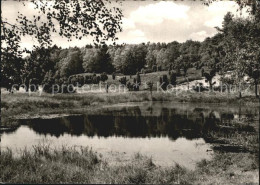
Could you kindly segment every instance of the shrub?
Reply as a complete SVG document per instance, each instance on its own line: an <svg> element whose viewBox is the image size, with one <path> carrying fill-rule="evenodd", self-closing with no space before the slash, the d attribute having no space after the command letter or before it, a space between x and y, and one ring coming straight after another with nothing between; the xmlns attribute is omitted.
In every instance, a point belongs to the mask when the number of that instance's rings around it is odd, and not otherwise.
<svg viewBox="0 0 260 185"><path fill-rule="evenodd" d="M130 91L134 90L134 84L130 83L132 82L127 82L126 87L127 85L128 90Z"/></svg>
<svg viewBox="0 0 260 185"><path fill-rule="evenodd" d="M97 78L98 77L94 76L92 78L92 83L96 84L97 82Z"/></svg>
<svg viewBox="0 0 260 185"><path fill-rule="evenodd" d="M126 85L127 81L126 77L123 77L119 79L119 82L124 85Z"/></svg>
<svg viewBox="0 0 260 185"><path fill-rule="evenodd" d="M77 80L75 76L74 76L70 78L70 83L74 85L75 86L77 82Z"/></svg>
<svg viewBox="0 0 260 185"><path fill-rule="evenodd" d="M84 75L84 84L87 84L87 82L89 78L89 76L88 75Z"/></svg>
<svg viewBox="0 0 260 185"><path fill-rule="evenodd" d="M115 73L116 72L113 72L112 75L112 79L115 80L115 76L116 78Z"/></svg>
<svg viewBox="0 0 260 185"><path fill-rule="evenodd" d="M100 76L93 76L92 81L93 84L98 84L100 80Z"/></svg>
<svg viewBox="0 0 260 185"><path fill-rule="evenodd" d="M82 86L84 83L84 77L81 75L79 75L78 80L79 85Z"/></svg>
<svg viewBox="0 0 260 185"><path fill-rule="evenodd" d="M63 77L59 79L59 84L68 84L69 83L67 78L65 77Z"/></svg>
<svg viewBox="0 0 260 185"><path fill-rule="evenodd" d="M152 66L152 71L155 72L157 71L157 66L155 65Z"/></svg>
<svg viewBox="0 0 260 185"><path fill-rule="evenodd" d="M206 79L205 81L209 83L210 89L211 91L213 86L216 82L212 82L213 79L216 74L216 71L214 70L209 70L208 72L204 72L203 75Z"/></svg>
<svg viewBox="0 0 260 185"><path fill-rule="evenodd" d="M166 89L169 84L168 78L167 75L163 75L162 80L162 85L163 83L162 88L163 90L167 90Z"/></svg>
<svg viewBox="0 0 260 185"><path fill-rule="evenodd" d="M175 87L176 83L176 76L177 76L175 71L171 71L170 74L170 84L174 85Z"/></svg>
<svg viewBox="0 0 260 185"><path fill-rule="evenodd" d="M107 74L105 72L103 73L102 73L100 77L101 81L105 82L108 78Z"/></svg>
<svg viewBox="0 0 260 185"><path fill-rule="evenodd" d="M91 84L92 82L92 78L88 78L90 79L87 79L86 84Z"/></svg>
<svg viewBox="0 0 260 185"><path fill-rule="evenodd" d="M93 75L85 75L84 78L84 84L91 84L92 82Z"/></svg>
<svg viewBox="0 0 260 185"><path fill-rule="evenodd" d="M97 84L101 81L101 77L99 76L95 77L97 78L97 83L96 81Z"/></svg>

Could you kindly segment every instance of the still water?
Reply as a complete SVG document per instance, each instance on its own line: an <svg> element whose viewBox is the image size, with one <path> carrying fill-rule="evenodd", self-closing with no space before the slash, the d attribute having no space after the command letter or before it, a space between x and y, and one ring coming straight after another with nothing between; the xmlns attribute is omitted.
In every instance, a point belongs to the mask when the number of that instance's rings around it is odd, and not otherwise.
<svg viewBox="0 0 260 185"><path fill-rule="evenodd" d="M101 154L105 159L116 162L130 160L135 153L140 153L153 158L154 164L165 166L169 166L177 163L190 169L194 169L197 162L203 159L211 159L213 153L211 144L207 141L206 133L220 125L228 124L236 119L250 119L258 114L258 110L242 107L221 107L218 105L202 105L165 103L155 102L157 103L135 103L119 104L111 106L103 106L94 111L86 111L86 114L78 115L72 115L52 118L38 119L40 118L20 120L21 126L12 132L2 134L0 146L2 150L9 148L13 150L15 155L19 155L20 150L26 147L29 151L36 145L44 143L49 145L54 148L58 148L64 146L89 147Z"/></svg>

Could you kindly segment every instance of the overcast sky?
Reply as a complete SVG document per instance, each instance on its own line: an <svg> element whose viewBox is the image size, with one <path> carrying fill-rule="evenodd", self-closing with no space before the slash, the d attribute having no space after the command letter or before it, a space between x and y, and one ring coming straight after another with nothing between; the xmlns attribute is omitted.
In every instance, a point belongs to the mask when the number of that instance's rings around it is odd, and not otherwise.
<svg viewBox="0 0 260 185"><path fill-rule="evenodd" d="M128 43L157 42L170 42L174 41L183 42L189 39L202 41L207 37L213 36L216 32L215 26L221 27L224 15L229 11L239 15L237 12L238 5L232 1L223 1L215 2L208 6L203 5L202 1L154 1L150 0L142 1L128 1L123 1L122 6L118 6L123 10L124 19L123 17L123 32L118 34L119 39L118 43ZM33 14L33 6L29 4L25 7L21 5L21 3L14 1L6 1L2 3L2 13L3 17L7 17L9 21L14 21L18 11L25 13L27 15ZM92 41L92 38L85 38L80 41L75 40L69 43L64 39L54 35L54 44L64 47L75 46L83 46ZM24 47L31 48L33 41L31 38L24 39L22 44Z"/></svg>

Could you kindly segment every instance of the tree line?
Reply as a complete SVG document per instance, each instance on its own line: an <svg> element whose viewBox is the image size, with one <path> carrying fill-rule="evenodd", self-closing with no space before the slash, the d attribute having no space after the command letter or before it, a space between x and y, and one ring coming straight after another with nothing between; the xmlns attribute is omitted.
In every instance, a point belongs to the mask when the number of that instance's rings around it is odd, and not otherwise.
<svg viewBox="0 0 260 185"><path fill-rule="evenodd" d="M229 12L225 15L221 28L216 28L218 33L210 38L206 38L203 42L188 40L182 44L176 41L168 43L153 43L110 45L87 45L82 48L76 47L72 47L64 49L55 45L50 47L36 47L27 58L8 56L7 52L2 59L1 66L1 82L3 87L7 87L11 84L26 84L27 86L31 83L43 84L44 83L53 83L60 84L69 83L70 76L81 73L102 73L111 74L120 73L126 75L133 75L138 72L145 73L168 70L173 71L177 74L181 71L186 75L188 69L192 67L198 69L202 69L203 76L208 80L211 87L213 86L212 79L217 73L221 75L221 80L226 83L233 84L239 84L244 83L244 77L249 76L252 83L255 87L257 96L257 86L260 76L260 14L258 7L252 15L247 18L237 18Z"/></svg>

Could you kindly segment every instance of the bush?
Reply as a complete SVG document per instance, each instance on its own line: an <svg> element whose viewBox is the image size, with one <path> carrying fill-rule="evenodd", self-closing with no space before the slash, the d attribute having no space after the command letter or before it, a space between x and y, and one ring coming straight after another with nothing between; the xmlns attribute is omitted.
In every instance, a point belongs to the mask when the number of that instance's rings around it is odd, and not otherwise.
<svg viewBox="0 0 260 185"><path fill-rule="evenodd" d="M101 77L99 76L95 77L97 78L97 83L96 81L97 84L101 81Z"/></svg>
<svg viewBox="0 0 260 185"><path fill-rule="evenodd" d="M81 75L79 75L78 80L79 85L82 86L84 83L84 77Z"/></svg>
<svg viewBox="0 0 260 185"><path fill-rule="evenodd" d="M152 71L155 72L157 71L157 66L155 65L152 66Z"/></svg>
<svg viewBox="0 0 260 185"><path fill-rule="evenodd" d="M126 77L123 77L119 79L119 82L124 85L126 85L127 81Z"/></svg>
<svg viewBox="0 0 260 185"><path fill-rule="evenodd" d="M100 76L93 76L92 81L93 84L98 84L100 81Z"/></svg>
<svg viewBox="0 0 260 185"><path fill-rule="evenodd" d="M162 85L162 89L165 90L166 90L168 85L169 85L169 83L167 75L163 75L162 78L162 83L161 83Z"/></svg>
<svg viewBox="0 0 260 185"><path fill-rule="evenodd" d="M84 78L84 84L91 84L92 82L92 77L94 76L90 75L85 75Z"/></svg>
<svg viewBox="0 0 260 185"><path fill-rule="evenodd" d="M175 86L176 84L176 78L177 76L175 71L171 71L170 74L170 84L171 84Z"/></svg>
<svg viewBox="0 0 260 185"><path fill-rule="evenodd" d="M63 77L59 79L59 84L68 84L69 83L67 78L65 77ZM83 83L84 83L84 82L83 81Z"/></svg>
<svg viewBox="0 0 260 185"><path fill-rule="evenodd" d="M210 70L208 71L203 73L203 76L207 79L205 81L209 83L210 89L211 91L213 86L216 82L212 82L213 79L216 74L216 70L212 69L214 70Z"/></svg>
<svg viewBox="0 0 260 185"><path fill-rule="evenodd" d="M77 82L77 80L75 76L74 76L70 78L70 83L74 85L75 86Z"/></svg>
<svg viewBox="0 0 260 185"><path fill-rule="evenodd" d="M103 73L102 73L100 77L101 81L105 82L108 78L107 74L105 72Z"/></svg>
<svg viewBox="0 0 260 185"><path fill-rule="evenodd" d="M127 82L126 87L127 85L128 90L130 91L134 90L134 84L130 83L132 82Z"/></svg>
<svg viewBox="0 0 260 185"><path fill-rule="evenodd" d="M114 71L112 74L112 79L115 80L115 76L116 78Z"/></svg>
<svg viewBox="0 0 260 185"><path fill-rule="evenodd" d="M90 79L87 79L86 84L92 84L92 78L88 78Z"/></svg>

